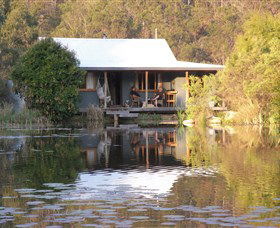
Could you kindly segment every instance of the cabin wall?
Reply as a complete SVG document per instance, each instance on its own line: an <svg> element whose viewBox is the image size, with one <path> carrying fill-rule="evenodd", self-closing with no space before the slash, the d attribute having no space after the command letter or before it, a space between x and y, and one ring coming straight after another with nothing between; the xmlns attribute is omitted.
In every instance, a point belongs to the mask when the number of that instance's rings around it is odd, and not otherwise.
<svg viewBox="0 0 280 228"><path fill-rule="evenodd" d="M176 77L174 81L174 89L178 92L176 96L176 103L177 107L185 107L186 105L186 88L185 90L186 79L185 77L179 76L180 77Z"/></svg>
<svg viewBox="0 0 280 228"><path fill-rule="evenodd" d="M99 106L99 100L97 94L97 92L93 91L84 91L79 93L79 97L78 108L81 109L85 109L89 107L89 105L92 105Z"/></svg>

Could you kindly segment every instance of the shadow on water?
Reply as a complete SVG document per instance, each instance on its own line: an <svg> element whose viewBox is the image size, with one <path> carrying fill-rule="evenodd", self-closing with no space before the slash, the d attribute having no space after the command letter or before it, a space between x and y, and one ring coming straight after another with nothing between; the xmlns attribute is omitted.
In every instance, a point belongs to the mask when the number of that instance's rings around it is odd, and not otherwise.
<svg viewBox="0 0 280 228"><path fill-rule="evenodd" d="M0 225L21 227L74 224L76 226L113 226L117 227L142 226L195 226L202 224L217 226L280 226L280 132L276 130L247 127L216 129L212 128L135 128L128 129L84 129L18 130L0 131Z"/></svg>

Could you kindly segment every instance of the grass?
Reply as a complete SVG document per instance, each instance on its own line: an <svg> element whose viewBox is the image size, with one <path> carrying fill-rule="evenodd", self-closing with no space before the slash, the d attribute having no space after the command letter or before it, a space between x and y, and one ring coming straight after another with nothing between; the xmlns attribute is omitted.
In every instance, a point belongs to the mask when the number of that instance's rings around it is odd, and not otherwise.
<svg viewBox="0 0 280 228"><path fill-rule="evenodd" d="M13 110L13 106L7 103L5 103L0 106L0 126L3 127L9 127L17 125L22 126L32 126L43 127L50 126L51 124L49 120L45 117L42 116L37 110L33 110L25 108L20 112L16 112Z"/></svg>

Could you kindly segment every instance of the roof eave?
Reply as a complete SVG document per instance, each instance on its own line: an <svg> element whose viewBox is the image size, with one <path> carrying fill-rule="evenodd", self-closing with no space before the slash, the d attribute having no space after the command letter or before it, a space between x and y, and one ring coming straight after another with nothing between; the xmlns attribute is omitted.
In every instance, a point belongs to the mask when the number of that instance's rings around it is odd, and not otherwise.
<svg viewBox="0 0 280 228"><path fill-rule="evenodd" d="M222 70L225 68L223 67L211 67L207 68L191 67L81 67L81 69L89 71L217 71Z"/></svg>

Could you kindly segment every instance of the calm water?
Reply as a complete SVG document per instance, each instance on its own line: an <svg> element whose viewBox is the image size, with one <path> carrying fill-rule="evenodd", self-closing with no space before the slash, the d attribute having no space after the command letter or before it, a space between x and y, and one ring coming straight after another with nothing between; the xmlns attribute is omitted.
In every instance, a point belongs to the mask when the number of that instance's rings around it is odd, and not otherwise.
<svg viewBox="0 0 280 228"><path fill-rule="evenodd" d="M0 226L7 227L88 227L165 227L214 227L227 226L244 227L261 226L280 227L280 134L278 130L261 129L252 127L220 130L187 128L179 129L174 128L118 129L73 129L31 130L12 129L0 131Z"/></svg>

